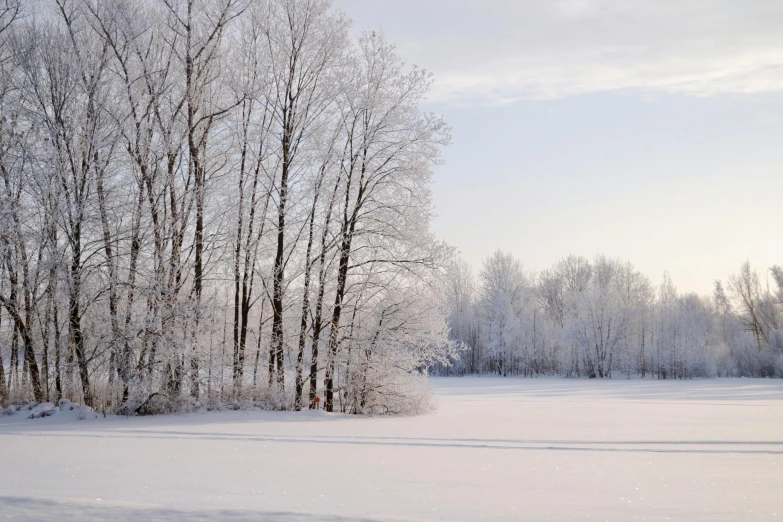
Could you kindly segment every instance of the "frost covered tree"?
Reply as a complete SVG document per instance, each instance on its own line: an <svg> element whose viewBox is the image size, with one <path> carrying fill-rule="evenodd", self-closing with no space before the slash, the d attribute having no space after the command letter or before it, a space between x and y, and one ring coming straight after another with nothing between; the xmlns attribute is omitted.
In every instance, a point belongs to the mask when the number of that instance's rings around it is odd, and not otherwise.
<svg viewBox="0 0 783 522"><path fill-rule="evenodd" d="M780 332L782 273L778 267L770 268L770 279L765 286L747 263L730 279L728 293L720 282L716 282L714 295L705 297L692 294L680 294L667 273L657 288L629 263L600 256L591 261L583 257L569 256L535 276L524 274L514 257L497 251L485 261L478 286L471 283L469 265L455 259L449 272L444 300L449 310L450 337L463 346L462 358L451 366L437 365L432 369L440 374L481 372L530 376L545 374L557 374L572 377L610 378L614 376L671 379L719 376L783 376L783 339Z"/></svg>
<svg viewBox="0 0 783 522"><path fill-rule="evenodd" d="M422 409L428 392L422 377L433 362L447 362L452 351L439 292L450 250L429 233L431 170L449 136L443 120L418 108L431 82L428 73L404 64L380 33L350 38L347 19L326 0L40 0L34 4L40 16L26 17L22 2L9 0L0 4L0 173L2 177L0 241L0 394L3 401L69 399L128 414L251 402L274 408L314 407L326 387L328 408L358 413L393 413Z"/></svg>
<svg viewBox="0 0 783 522"><path fill-rule="evenodd" d="M478 306L476 290L476 281L470 266L463 260L456 258L447 266L444 288L444 297L448 313L449 335L451 339L456 340L461 344L462 355L455 368L450 365L446 365L438 368L439 372L459 371L460 367L464 373L480 373L479 364L482 358L478 315L476 308Z"/></svg>
<svg viewBox="0 0 783 522"><path fill-rule="evenodd" d="M520 263L509 254L498 251L485 260L479 276L481 282L480 291L480 312L482 319L482 338L489 371L505 375L517 367L525 365L529 358L531 348L525 335L527 330L524 325L532 299L531 286L522 270Z"/></svg>
<svg viewBox="0 0 783 522"><path fill-rule="evenodd" d="M338 354L346 324L343 312L353 294L362 292L364 275L388 267L412 269L417 265L432 267L439 265L441 255L438 243L434 242L426 227L431 213L429 191L431 167L438 157L440 148L448 142L448 129L441 118L421 112L417 107L430 85L430 74L415 68L408 70L382 35L372 32L360 38L349 67L351 72L343 77L339 168L341 184L336 204L336 282L326 350L326 409L332 411L334 407L335 379L339 371Z"/></svg>

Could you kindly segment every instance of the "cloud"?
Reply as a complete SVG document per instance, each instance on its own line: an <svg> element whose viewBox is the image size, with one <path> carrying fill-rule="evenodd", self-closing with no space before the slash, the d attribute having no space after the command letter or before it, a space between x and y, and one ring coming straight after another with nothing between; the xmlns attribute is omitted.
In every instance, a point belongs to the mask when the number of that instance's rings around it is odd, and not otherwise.
<svg viewBox="0 0 783 522"><path fill-rule="evenodd" d="M547 99L594 92L630 89L653 91L679 92L702 96L720 93L751 93L783 90L783 52L773 50L739 53L721 56L701 56L694 54L687 56L653 56L638 60L623 60L617 52L596 50L592 55L588 53L574 53L582 56L558 56L554 54L545 54L536 59L528 60L511 58L460 72L447 71L437 75L429 101L441 102L458 101L476 101L494 104L506 103L520 99Z"/></svg>
<svg viewBox="0 0 783 522"><path fill-rule="evenodd" d="M501 104L521 99L548 99L587 93L629 89L657 92L677 92L705 96L721 93L749 93L783 91L783 2L755 0L665 0L647 1L625 0L569 0L541 2L537 0L488 1L468 0L365 2L338 0L337 4L355 18L357 28L382 27L406 59L436 73L430 102Z"/></svg>

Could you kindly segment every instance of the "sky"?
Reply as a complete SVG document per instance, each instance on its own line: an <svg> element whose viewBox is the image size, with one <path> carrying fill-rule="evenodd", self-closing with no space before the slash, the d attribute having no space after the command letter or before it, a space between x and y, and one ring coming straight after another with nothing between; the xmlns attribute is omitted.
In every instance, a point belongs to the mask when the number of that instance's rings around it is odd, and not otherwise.
<svg viewBox="0 0 783 522"><path fill-rule="evenodd" d="M747 260L763 275L770 266L783 263L783 1L776 0L480 0L335 0L334 5L353 19L353 31L382 30L404 60L434 73L434 84L423 109L442 114L452 128L453 143L443 153L444 163L435 168L433 229L479 271L483 259L498 249L514 254L528 270L542 271L570 253L592 258L599 253L630 261L657 285L667 270L680 291L710 295L715 279L725 280Z"/></svg>

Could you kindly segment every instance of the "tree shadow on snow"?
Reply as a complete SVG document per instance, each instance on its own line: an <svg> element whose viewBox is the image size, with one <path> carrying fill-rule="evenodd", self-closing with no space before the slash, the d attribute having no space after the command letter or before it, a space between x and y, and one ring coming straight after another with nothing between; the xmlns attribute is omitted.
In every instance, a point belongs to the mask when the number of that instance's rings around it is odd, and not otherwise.
<svg viewBox="0 0 783 522"><path fill-rule="evenodd" d="M217 521L234 522L257 521L280 522L312 522L316 521L335 522L378 522L379 519L363 517L349 517L317 514L221 509L181 509L129 504L109 503L97 500L93 501L64 501L27 497L10 497L0 496L0 519L25 522L45 520L57 520L62 522L81 521L144 522L192 521L198 522Z"/></svg>
<svg viewBox="0 0 783 522"><path fill-rule="evenodd" d="M104 440L130 438L137 440L191 440L225 441L249 443L272 443L369 446L498 450L605 452L643 453L706 453L783 455L782 440L632 440L530 439L458 438L407 437L393 436L332 436L328 435L304 436L253 434L237 434L214 432L111 430L96 430L91 433L78 433L77 437L99 438ZM44 433L29 433L30 436L49 436Z"/></svg>
<svg viewBox="0 0 783 522"><path fill-rule="evenodd" d="M783 379L755 379L732 378L670 380L642 379L626 379L621 374L609 379L598 379L550 377L526 378L515 376L505 378L497 376L468 376L457 378L432 378L431 382L439 397L457 397L462 400L512 399L526 401L533 399L616 400L662 401L667 402L718 401L728 405L750 401L778 401L783 399Z"/></svg>
<svg viewBox="0 0 783 522"><path fill-rule="evenodd" d="M0 433L23 433L32 430L36 432L51 431L81 431L86 428L93 429L99 427L107 429L118 427L131 427L135 429L145 429L149 427L176 427L207 426L211 424L227 425L260 424L271 422L302 423L324 423L356 420L362 417L339 413L327 413L321 410L307 410L298 412L286 411L241 410L237 411L203 411L191 413L151 415L147 416L133 416L109 415L106 419L99 415L97 418L84 421L76 421L75 418L54 416L30 420L24 411L12 416L0 415Z"/></svg>

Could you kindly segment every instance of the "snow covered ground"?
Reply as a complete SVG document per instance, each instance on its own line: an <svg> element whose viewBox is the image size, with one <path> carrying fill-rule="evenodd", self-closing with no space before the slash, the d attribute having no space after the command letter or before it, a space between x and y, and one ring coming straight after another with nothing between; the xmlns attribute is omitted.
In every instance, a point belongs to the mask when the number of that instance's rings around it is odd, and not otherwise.
<svg viewBox="0 0 783 522"><path fill-rule="evenodd" d="M451 378L431 380L440 404L436 413L409 418L353 418L322 413L228 412L146 418L78 419L67 411L34 420L20 414L0 417L0 520L258 520L281 521L470 520L783 520L783 380L601 381L550 379Z"/></svg>

